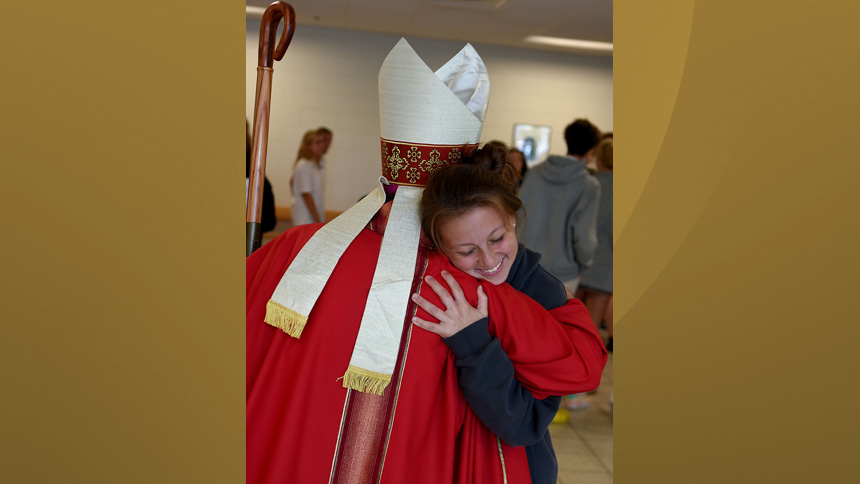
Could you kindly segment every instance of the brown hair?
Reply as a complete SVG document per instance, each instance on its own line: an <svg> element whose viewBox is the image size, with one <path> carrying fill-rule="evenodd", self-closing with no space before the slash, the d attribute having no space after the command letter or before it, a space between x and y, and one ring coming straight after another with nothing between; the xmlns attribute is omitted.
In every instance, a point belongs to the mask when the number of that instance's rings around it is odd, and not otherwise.
<svg viewBox="0 0 860 484"><path fill-rule="evenodd" d="M522 204L514 191L517 173L514 167L506 162L507 146L500 142L494 141L486 144L481 148L466 156L461 164L445 167L432 173L423 192L419 208L422 229L435 246L442 249L439 228L449 221L469 212L478 206L487 206L495 208L499 213L517 219Z"/></svg>
<svg viewBox="0 0 860 484"><path fill-rule="evenodd" d="M310 146L314 139L318 134L318 130L309 130L304 134L302 139L297 153L296 162L300 159L304 158L315 162L319 162L319 158L314 155L310 150Z"/></svg>
<svg viewBox="0 0 860 484"><path fill-rule="evenodd" d="M493 140L484 144L483 147L474 151L470 154L466 155L462 164L471 164L480 166L485 169L496 173L512 188L515 188L519 177L517 170L508 160L509 153L512 149L504 143L497 140Z"/></svg>
<svg viewBox="0 0 860 484"><path fill-rule="evenodd" d="M596 159L612 172L613 168L613 139L609 137L604 139L596 146L594 153Z"/></svg>

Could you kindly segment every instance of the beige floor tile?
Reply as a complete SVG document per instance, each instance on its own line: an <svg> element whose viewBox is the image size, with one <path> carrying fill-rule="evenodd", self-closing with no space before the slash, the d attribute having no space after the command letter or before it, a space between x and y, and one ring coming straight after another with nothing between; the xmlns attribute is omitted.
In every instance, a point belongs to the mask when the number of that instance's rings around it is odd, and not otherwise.
<svg viewBox="0 0 860 484"><path fill-rule="evenodd" d="M558 482L561 484L612 484L613 480L612 476L608 473L602 472L560 471L559 473Z"/></svg>
<svg viewBox="0 0 860 484"><path fill-rule="evenodd" d="M558 444L553 440L553 446L558 460L566 459L567 457L582 456L587 456L594 457L598 455L583 442L571 443L562 443Z"/></svg>
<svg viewBox="0 0 860 484"><path fill-rule="evenodd" d="M590 408L570 412L570 419L567 423L550 425L550 430L559 463L559 484L605 484L612 483L613 457L613 424L609 401L612 390L612 355L610 354L600 385L596 393L587 397L594 403Z"/></svg>
<svg viewBox="0 0 860 484"><path fill-rule="evenodd" d="M583 472L601 472L608 473L608 472L603 463L599 458L592 454L584 455L571 455L569 454L559 458L558 462L559 470Z"/></svg>

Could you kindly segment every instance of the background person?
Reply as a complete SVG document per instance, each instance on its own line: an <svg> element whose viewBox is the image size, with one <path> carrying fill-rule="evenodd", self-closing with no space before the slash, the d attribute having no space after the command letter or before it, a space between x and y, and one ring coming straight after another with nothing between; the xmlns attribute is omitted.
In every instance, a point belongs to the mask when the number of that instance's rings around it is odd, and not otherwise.
<svg viewBox="0 0 860 484"><path fill-rule="evenodd" d="M261 232L267 232L273 230L276 224L275 205L272 187L267 177L264 176L262 203L261 212ZM246 118L246 201L248 195L250 171L251 171L252 142L249 123Z"/></svg>
<svg viewBox="0 0 860 484"><path fill-rule="evenodd" d="M324 222L323 202L324 198L324 171L320 162L324 152L325 144L323 136L319 134L317 130L311 130L304 133L298 152L291 179L291 191L293 195L292 216L293 225L299 225Z"/></svg>
<svg viewBox="0 0 860 484"><path fill-rule="evenodd" d="M594 150L594 158L597 171L594 176L600 184L600 194L596 224L597 244L592 265L583 271L577 295L586 305L596 326L600 327L601 323L605 321L608 339L607 350L612 351L613 338L612 321L613 265L613 142L611 136L603 139Z"/></svg>
<svg viewBox="0 0 860 484"><path fill-rule="evenodd" d="M542 254L544 266L554 275L560 279L571 292L575 292L583 269L591 264L597 242L596 229L597 204L600 192L599 183L588 172L586 165L587 159L599 140L600 134L598 129L586 119L577 119L564 130L568 153L564 156L551 156L544 162L529 169L519 193L527 215L518 232L521 241L528 247Z"/></svg>
<svg viewBox="0 0 860 484"><path fill-rule="evenodd" d="M317 129L317 133L321 136L322 148L322 163L324 167L324 155L326 155L331 145L333 138L333 132L327 127L322 126Z"/></svg>
<svg viewBox="0 0 860 484"><path fill-rule="evenodd" d="M528 165L526 162L524 154L518 149L513 146L509 148L508 155L508 162L512 164L517 171L518 175L515 188L518 190L522 185L528 170Z"/></svg>

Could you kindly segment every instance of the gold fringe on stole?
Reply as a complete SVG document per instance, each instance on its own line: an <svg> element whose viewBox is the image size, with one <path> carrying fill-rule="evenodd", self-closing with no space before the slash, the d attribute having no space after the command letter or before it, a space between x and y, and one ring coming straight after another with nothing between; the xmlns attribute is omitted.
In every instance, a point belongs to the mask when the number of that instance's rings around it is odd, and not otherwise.
<svg viewBox="0 0 860 484"><path fill-rule="evenodd" d="M266 307L266 314L264 320L267 323L282 330L289 335L295 338L300 338L302 332L308 319L308 316L303 315L278 303L273 300L269 300Z"/></svg>
<svg viewBox="0 0 860 484"><path fill-rule="evenodd" d="M365 369L350 365L342 378L343 382L343 387L366 393L378 395L382 395L385 389L391 381L391 375L370 371Z"/></svg>

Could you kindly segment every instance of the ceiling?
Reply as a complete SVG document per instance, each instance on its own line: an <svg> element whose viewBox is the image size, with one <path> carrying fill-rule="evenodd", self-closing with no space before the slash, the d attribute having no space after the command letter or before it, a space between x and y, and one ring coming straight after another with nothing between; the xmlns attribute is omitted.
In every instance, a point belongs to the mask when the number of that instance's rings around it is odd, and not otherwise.
<svg viewBox="0 0 860 484"><path fill-rule="evenodd" d="M613 42L612 0L288 0L295 10L297 24L375 32L406 36L411 36L552 51L589 53L597 55L612 56L611 50L601 52L579 47L559 47L526 42L524 38L535 35L609 43ZM246 7L257 7L248 10L248 16L258 16L273 0L246 0Z"/></svg>

